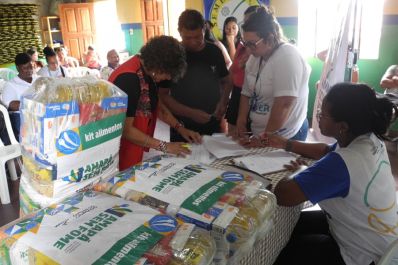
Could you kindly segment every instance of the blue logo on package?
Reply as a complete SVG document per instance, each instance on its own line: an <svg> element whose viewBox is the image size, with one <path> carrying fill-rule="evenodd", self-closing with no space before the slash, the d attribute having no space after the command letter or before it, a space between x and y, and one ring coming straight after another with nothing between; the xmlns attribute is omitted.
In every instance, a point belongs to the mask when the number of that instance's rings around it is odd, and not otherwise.
<svg viewBox="0 0 398 265"><path fill-rule="evenodd" d="M245 178L244 177L242 174L235 172L225 172L221 174L223 180L229 182L236 182L241 181Z"/></svg>
<svg viewBox="0 0 398 265"><path fill-rule="evenodd" d="M156 231L161 232L170 232L175 230L177 226L178 223L177 222L173 217L166 215L156 215L158 216L154 216L150 221L149 219L149 226Z"/></svg>
<svg viewBox="0 0 398 265"><path fill-rule="evenodd" d="M72 130L68 130L61 133L59 137L56 141L56 147L58 151L64 154L71 154L78 150L80 146L80 139L79 134Z"/></svg>

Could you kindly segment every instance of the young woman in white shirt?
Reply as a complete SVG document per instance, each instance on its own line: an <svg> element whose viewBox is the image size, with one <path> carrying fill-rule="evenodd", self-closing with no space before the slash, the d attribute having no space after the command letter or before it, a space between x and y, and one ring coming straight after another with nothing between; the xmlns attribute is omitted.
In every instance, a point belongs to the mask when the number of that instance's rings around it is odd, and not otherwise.
<svg viewBox="0 0 398 265"><path fill-rule="evenodd" d="M52 48L48 47L45 47L43 51L44 52L47 63L47 65L42 68L38 73L39 76L46 77L60 78L61 77L69 77L69 74L67 70L59 64L58 58L55 52Z"/></svg>

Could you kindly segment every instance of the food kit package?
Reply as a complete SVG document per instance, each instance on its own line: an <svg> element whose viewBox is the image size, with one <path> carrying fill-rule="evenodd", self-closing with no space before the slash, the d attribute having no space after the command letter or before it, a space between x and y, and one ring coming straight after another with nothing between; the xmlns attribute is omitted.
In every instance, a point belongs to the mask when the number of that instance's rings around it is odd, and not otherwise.
<svg viewBox="0 0 398 265"><path fill-rule="evenodd" d="M111 83L91 77L85 77L76 79L64 78L60 79L44 78L37 79L30 89L21 98L21 143L24 163L23 172L31 184L39 193L48 197L60 198L64 194L80 189L77 184L95 178L117 171L118 167L118 154L121 135L123 128L127 106L127 95Z"/></svg>
<svg viewBox="0 0 398 265"><path fill-rule="evenodd" d="M0 260L4 265L63 264L154 264L159 265L176 264L209 265L214 255L214 242L207 232L194 227L146 206L102 193L88 191L81 193L77 193L61 202L50 206L2 228L0 232Z"/></svg>
<svg viewBox="0 0 398 265"><path fill-rule="evenodd" d="M79 192L86 191L92 188L95 183L99 182L99 178L94 178L90 180L76 184L77 191L73 190L68 193L63 194L63 196L55 197L48 197L39 193L36 188L34 188L26 177L22 174L20 178L19 193L20 217L23 217L29 214L37 211L50 205L58 202L65 198L73 195L76 191Z"/></svg>
<svg viewBox="0 0 398 265"><path fill-rule="evenodd" d="M95 190L102 191L155 208L163 212L177 217L185 222L194 224L211 232L217 243L218 256L223 260L243 254L250 249L259 233L263 235L272 223L276 203L275 196L264 188L261 182L252 179L248 176L239 173L215 169L205 165L198 164L191 160L173 157L157 157L136 165L124 171L104 179L94 186Z"/></svg>

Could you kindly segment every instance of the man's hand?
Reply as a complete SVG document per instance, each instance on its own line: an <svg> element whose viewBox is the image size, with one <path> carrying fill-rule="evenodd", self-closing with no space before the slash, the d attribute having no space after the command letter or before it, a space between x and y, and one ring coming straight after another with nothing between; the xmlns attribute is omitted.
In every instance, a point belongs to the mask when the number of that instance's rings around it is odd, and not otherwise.
<svg viewBox="0 0 398 265"><path fill-rule="evenodd" d="M204 124L209 122L211 118L211 115L203 111L198 109L195 109L191 111L191 116L188 118L190 118L194 121L201 124Z"/></svg>
<svg viewBox="0 0 398 265"><path fill-rule="evenodd" d="M215 110L214 115L217 120L219 120L223 119L226 112L227 106L228 106L228 102L224 103L226 102L220 101L217 105Z"/></svg>
<svg viewBox="0 0 398 265"><path fill-rule="evenodd" d="M182 127L178 129L178 133L186 140L190 143L195 143L200 144L202 141L202 136L198 133L191 130L187 129L183 127Z"/></svg>

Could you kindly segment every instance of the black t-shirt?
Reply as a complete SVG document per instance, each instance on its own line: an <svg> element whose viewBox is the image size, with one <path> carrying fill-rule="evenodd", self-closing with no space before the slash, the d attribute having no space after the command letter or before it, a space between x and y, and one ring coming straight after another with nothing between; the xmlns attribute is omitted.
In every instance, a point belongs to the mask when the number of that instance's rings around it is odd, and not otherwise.
<svg viewBox="0 0 398 265"><path fill-rule="evenodd" d="M135 117L136 112L139 99L141 92L140 81L138 75L134 73L123 73L114 80L114 84L122 90L128 95L128 104L126 116L129 117ZM149 93L151 108L152 112L156 109L158 100L158 91L156 83L149 77L145 75L144 77L149 86Z"/></svg>
<svg viewBox="0 0 398 265"><path fill-rule="evenodd" d="M187 61L187 71L183 78L176 83L170 83L168 84L162 83L162 87L171 87L171 96L179 102L185 105L193 108L200 109L210 114L214 112L217 104L220 98L220 79L228 75L228 70L226 67L225 61L221 51L216 45L206 42L206 46L199 52L186 51ZM187 119L179 118L183 121Z"/></svg>

